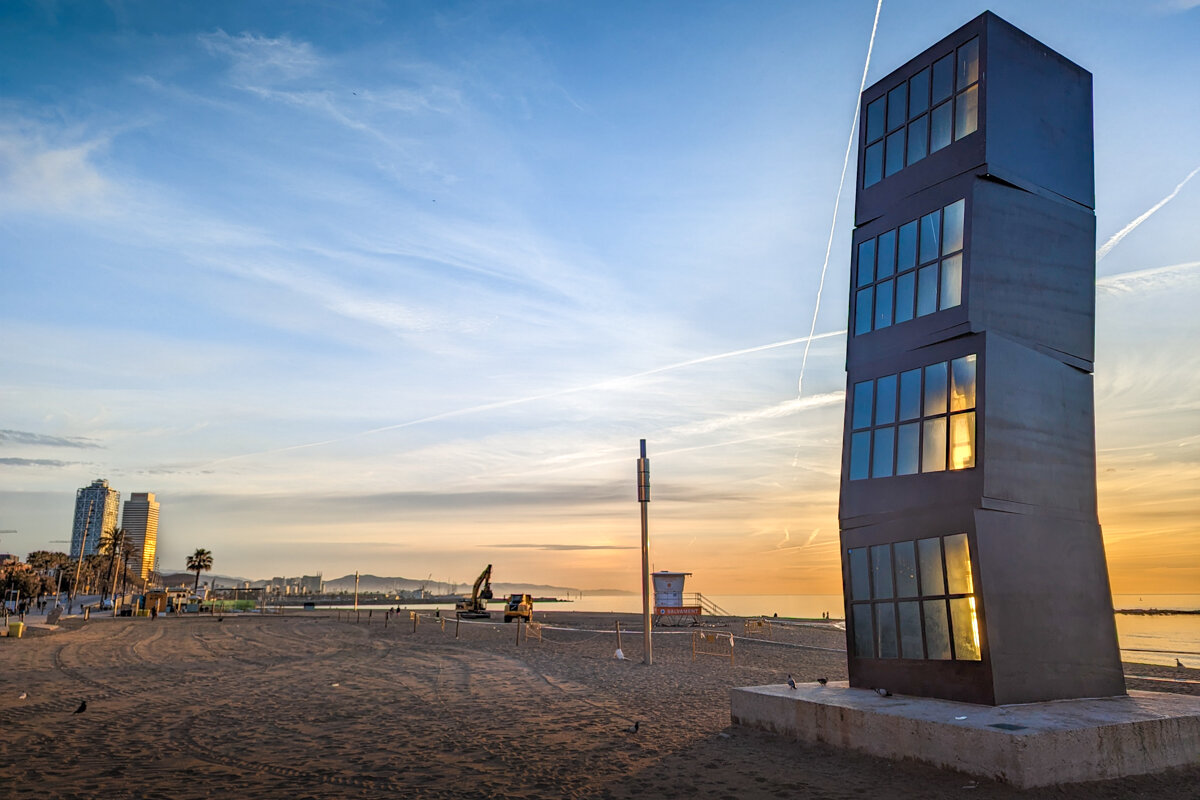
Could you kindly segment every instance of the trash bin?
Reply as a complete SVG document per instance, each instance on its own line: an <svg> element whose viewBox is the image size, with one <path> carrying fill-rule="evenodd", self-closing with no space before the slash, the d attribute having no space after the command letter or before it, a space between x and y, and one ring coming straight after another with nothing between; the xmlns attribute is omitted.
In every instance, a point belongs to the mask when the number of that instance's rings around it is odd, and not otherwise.
<svg viewBox="0 0 1200 800"><path fill-rule="evenodd" d="M10 622L8 633L9 637L21 638L23 635L25 627L25 623L17 621L19 622Z"/></svg>

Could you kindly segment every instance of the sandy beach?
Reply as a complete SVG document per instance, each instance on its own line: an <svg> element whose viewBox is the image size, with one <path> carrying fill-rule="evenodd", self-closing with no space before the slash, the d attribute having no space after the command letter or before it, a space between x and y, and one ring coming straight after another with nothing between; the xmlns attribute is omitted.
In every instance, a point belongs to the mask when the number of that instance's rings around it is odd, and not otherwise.
<svg viewBox="0 0 1200 800"><path fill-rule="evenodd" d="M406 615L385 625L378 613L357 623L331 613L297 611L278 616L238 615L66 620L57 631L31 630L21 639L0 638L0 798L376 798L620 798L643 797L766 798L955 797L1196 798L1200 767L1096 784L1075 784L1034 793L914 763L896 763L822 746L808 746L730 725L728 691L730 687L783 682L789 672L799 681L845 679L842 631L824 626L777 626L766 639L736 639L733 662L710 654L693 660L690 631L655 633L653 667L643 666L640 631L623 634L624 662L615 658L614 618L639 628L638 616L539 611L543 635L516 642L517 625L462 624L424 618L415 630ZM1197 680L1200 671L1126 664L1127 675ZM1130 688L1200 692L1200 685L1129 680ZM715 620L713 632L744 634L742 620Z"/></svg>

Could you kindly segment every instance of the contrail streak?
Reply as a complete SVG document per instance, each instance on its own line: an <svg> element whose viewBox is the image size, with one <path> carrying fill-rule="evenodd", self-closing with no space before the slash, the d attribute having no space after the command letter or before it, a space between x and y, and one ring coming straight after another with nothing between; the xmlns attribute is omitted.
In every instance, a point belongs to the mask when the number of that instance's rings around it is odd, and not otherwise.
<svg viewBox="0 0 1200 800"><path fill-rule="evenodd" d="M1176 197L1183 187L1200 171L1200 167L1197 167L1182 181L1176 186L1172 192L1144 213L1135 219L1115 234L1098 249L1096 253L1097 262L1104 258L1119 242L1156 212Z"/></svg>
<svg viewBox="0 0 1200 800"><path fill-rule="evenodd" d="M757 346L687 360L616 378L612 378L590 384L458 409L403 422L376 428L341 437L231 456L206 463L205 467L251 456L273 454L327 445L375 434L488 411L520 405L581 392L614 387L623 383L645 377L696 365L788 346L817 339L831 338L846 335L846 329L820 334L794 338Z"/></svg>
<svg viewBox="0 0 1200 800"><path fill-rule="evenodd" d="M805 345L797 388L797 396L802 395L804 376L811 342L815 329L835 231L840 201L850 156L856 136L859 110L859 102L856 101L854 113L834 207L827 247L821 272L809 337ZM878 0L860 86L859 97L865 87L872 50L883 0Z"/></svg>

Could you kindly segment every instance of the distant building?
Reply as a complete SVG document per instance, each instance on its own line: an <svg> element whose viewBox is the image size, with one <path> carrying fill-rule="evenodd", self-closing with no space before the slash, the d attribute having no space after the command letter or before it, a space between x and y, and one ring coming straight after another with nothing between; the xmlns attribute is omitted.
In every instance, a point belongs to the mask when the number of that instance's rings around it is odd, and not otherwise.
<svg viewBox="0 0 1200 800"><path fill-rule="evenodd" d="M319 594L323 592L323 582L322 573L312 576L303 576L300 580L300 589L302 593Z"/></svg>
<svg viewBox="0 0 1200 800"><path fill-rule="evenodd" d="M97 553L101 536L106 532L112 531L117 527L118 507L120 503L120 492L109 486L108 481L103 479L95 479L90 486L81 488L77 491L70 555L73 560L82 556Z"/></svg>
<svg viewBox="0 0 1200 800"><path fill-rule="evenodd" d="M146 579L149 575L155 562L159 508L153 493L133 493L123 506L122 527L126 530L129 543L137 547L140 554L137 559L139 578Z"/></svg>

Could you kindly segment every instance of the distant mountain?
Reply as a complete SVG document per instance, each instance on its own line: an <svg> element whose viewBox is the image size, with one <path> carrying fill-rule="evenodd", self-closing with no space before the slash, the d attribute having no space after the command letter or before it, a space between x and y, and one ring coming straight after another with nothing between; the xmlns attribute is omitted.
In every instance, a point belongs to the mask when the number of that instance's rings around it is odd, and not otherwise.
<svg viewBox="0 0 1200 800"><path fill-rule="evenodd" d="M159 572L161 583L165 586L176 586L183 584L190 586L195 582L196 573L187 571L169 572ZM202 571L200 575L200 584L208 583L210 587L215 579L218 586L241 586L247 579L238 577L207 573ZM252 586L256 584L261 585L265 582L252 582Z"/></svg>

